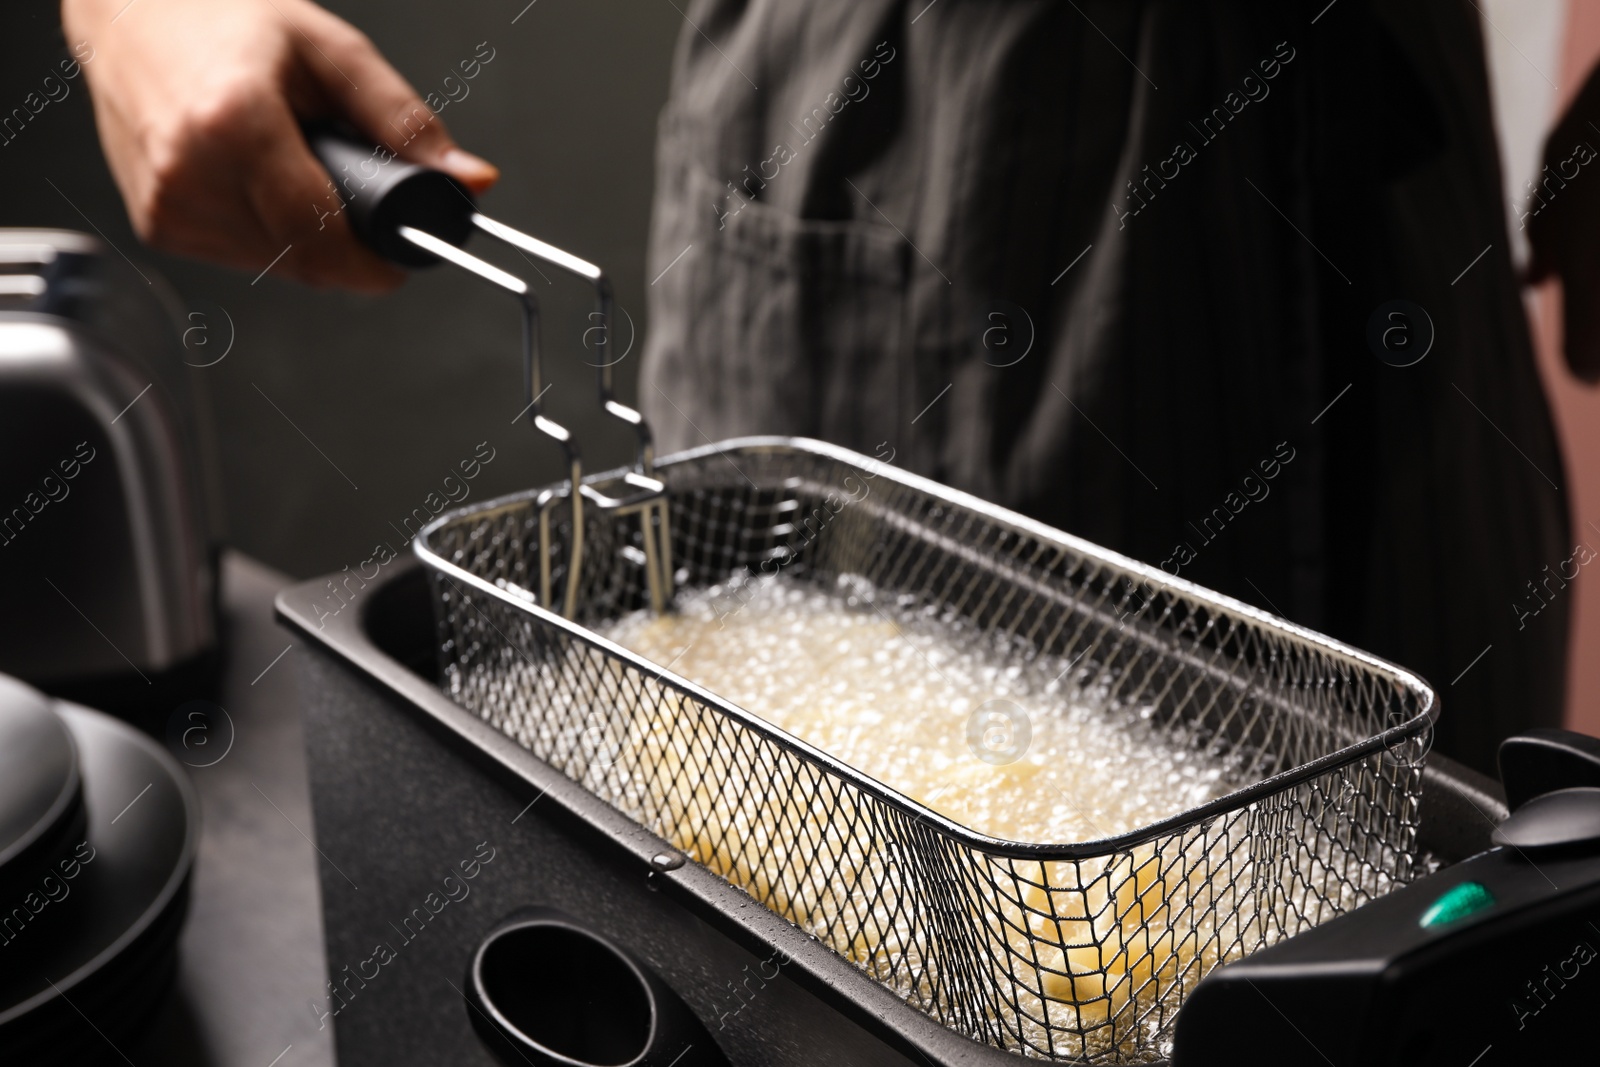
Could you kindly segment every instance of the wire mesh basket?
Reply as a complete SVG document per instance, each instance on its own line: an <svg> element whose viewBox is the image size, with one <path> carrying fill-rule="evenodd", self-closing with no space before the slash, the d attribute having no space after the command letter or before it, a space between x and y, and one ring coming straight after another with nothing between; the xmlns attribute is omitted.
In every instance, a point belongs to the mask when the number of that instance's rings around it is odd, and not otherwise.
<svg viewBox="0 0 1600 1067"><path fill-rule="evenodd" d="M1423 873L1416 840L1422 757L1435 713L1434 693L1419 679L1374 658L1071 537L850 451L798 439L748 438L683 453L656 466L670 501L670 551L680 589L771 571L827 590L843 576L860 577L881 595L958 617L970 632L1004 639L1020 658L1051 656L1073 664L1074 678L1228 767L1240 787L1216 800L1127 833L1086 842L1040 844L996 839L957 823L709 691L601 637L593 628L651 604L642 524L622 516L589 519L573 620L538 604L542 559L566 582L562 538L540 540L540 520L562 522L545 489L442 515L416 541L435 586L445 687L452 698L694 859L806 930L941 1023L980 1042L1041 1058L1111 1064L1163 1059L1183 995L1211 969L1357 906Z"/></svg>

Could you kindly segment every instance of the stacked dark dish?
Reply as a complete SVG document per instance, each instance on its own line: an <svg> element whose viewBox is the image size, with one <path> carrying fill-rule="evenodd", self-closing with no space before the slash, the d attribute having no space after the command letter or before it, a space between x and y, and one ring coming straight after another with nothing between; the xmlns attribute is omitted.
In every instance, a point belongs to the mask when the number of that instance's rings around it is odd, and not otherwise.
<svg viewBox="0 0 1600 1067"><path fill-rule="evenodd" d="M197 801L181 767L153 741L124 723L96 711L52 699L8 677L0 675L0 1061L36 1065L118 1062L170 985L176 962L176 944L186 910L197 827Z"/></svg>

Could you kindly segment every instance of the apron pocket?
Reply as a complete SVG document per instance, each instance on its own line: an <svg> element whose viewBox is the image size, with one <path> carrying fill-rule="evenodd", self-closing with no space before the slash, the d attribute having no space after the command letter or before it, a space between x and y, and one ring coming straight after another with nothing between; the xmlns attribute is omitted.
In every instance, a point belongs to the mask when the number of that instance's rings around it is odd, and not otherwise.
<svg viewBox="0 0 1600 1067"><path fill-rule="evenodd" d="M750 433L818 437L865 451L895 433L910 372L902 342L909 245L891 226L870 222L804 219L762 202L741 200L694 164L686 163L664 183L657 199L651 286L651 335L640 393L666 451Z"/></svg>

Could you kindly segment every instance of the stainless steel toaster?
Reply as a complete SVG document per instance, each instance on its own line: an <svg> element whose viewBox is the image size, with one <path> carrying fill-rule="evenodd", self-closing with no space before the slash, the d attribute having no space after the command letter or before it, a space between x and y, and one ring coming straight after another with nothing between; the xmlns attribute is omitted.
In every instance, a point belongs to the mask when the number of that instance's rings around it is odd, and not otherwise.
<svg viewBox="0 0 1600 1067"><path fill-rule="evenodd" d="M154 709L174 676L204 668L215 647L215 561L202 493L201 428L193 402L175 304L160 279L89 235L57 230L0 229L0 605L0 670L54 692L127 713Z"/></svg>

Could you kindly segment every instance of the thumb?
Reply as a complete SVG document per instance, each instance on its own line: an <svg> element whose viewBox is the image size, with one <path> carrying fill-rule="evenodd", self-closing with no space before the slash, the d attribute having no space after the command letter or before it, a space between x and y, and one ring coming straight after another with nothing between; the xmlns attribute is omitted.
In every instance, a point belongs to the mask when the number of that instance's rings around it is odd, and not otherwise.
<svg viewBox="0 0 1600 1067"><path fill-rule="evenodd" d="M493 164L459 147L442 121L363 33L325 10L308 5L312 9L305 20L299 58L334 105L336 111L375 143L386 145L400 159L445 171L476 193L482 193L498 180L500 171Z"/></svg>

